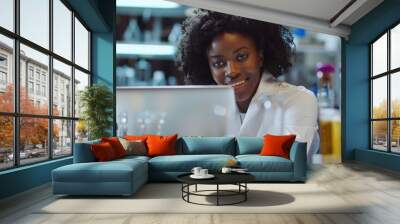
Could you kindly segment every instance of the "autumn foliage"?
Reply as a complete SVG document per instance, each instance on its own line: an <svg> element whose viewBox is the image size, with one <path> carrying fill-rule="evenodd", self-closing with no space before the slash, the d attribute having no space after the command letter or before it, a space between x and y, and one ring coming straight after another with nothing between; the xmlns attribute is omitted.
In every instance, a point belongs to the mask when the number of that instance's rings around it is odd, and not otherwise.
<svg viewBox="0 0 400 224"><path fill-rule="evenodd" d="M48 119L45 118L20 117L20 148L23 149L28 145L46 144L48 139ZM34 105L24 87L20 87L20 108L21 114L48 115L48 104ZM0 148L13 148L13 116L0 116ZM9 85L4 93L0 93L0 111L5 112L13 112L14 103L13 90L13 86ZM59 127L55 124L53 127L53 139L59 136Z"/></svg>
<svg viewBox="0 0 400 224"><path fill-rule="evenodd" d="M373 122L373 132L374 138L385 139L386 139L387 133L387 121L377 121ZM373 118L388 118L387 103L386 99L385 101L381 101L379 105L373 108ZM397 121L392 121L391 125L392 141L397 141L400 137L400 123ZM396 118L400 117L400 100L396 99L393 99L391 103L391 117L395 117Z"/></svg>

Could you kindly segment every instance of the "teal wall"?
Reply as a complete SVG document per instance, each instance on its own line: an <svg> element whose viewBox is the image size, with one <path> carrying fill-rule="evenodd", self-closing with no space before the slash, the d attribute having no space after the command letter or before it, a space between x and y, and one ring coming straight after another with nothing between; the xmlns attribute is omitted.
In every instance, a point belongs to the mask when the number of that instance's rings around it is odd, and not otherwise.
<svg viewBox="0 0 400 224"><path fill-rule="evenodd" d="M385 0L385 1L361 19L351 27L351 34L348 41L342 39L342 59L343 63L342 68L342 76L343 80L342 91L343 105L342 110L343 126L342 130L343 134L343 140L342 144L343 152L343 160L356 160L394 170L398 169L399 165L397 165L392 161L396 161L400 164L399 157L394 155L389 160L387 153L383 153L369 150L369 140L370 142L369 131L370 127L369 120L369 107L370 103L369 92L369 43L372 41L394 24L400 22L400 0Z"/></svg>
<svg viewBox="0 0 400 224"><path fill-rule="evenodd" d="M116 8L115 10L116 5L115 0L110 0L106 1L99 1L98 7L100 12L103 17L106 24L108 28L106 32L93 32L91 40L92 42L92 83L101 83L106 85L112 90L114 99L113 124L109 131L114 137L116 134L116 120L115 105L116 101L115 68L115 42L116 36L115 32L116 20Z"/></svg>
<svg viewBox="0 0 400 224"><path fill-rule="evenodd" d="M92 36L91 40L92 46L92 50L91 54L92 60L91 68L92 72L92 83L102 83L108 85L115 93L115 70L114 66L115 56L115 21L115 0L109 0L105 1L99 0L66 0L79 15L92 32ZM56 168L62 166L72 163L72 157L26 166L10 170L0 172L0 199L19 193L44 184L51 181L51 171ZM115 132L115 128L109 130ZM114 119L115 122L115 114Z"/></svg>
<svg viewBox="0 0 400 224"><path fill-rule="evenodd" d="M49 161L43 163L26 166L10 170L0 172L0 184L1 188L0 193L0 199L22 192L41 185L48 183L51 179L51 171L56 168L62 166L67 165L72 163L72 157L57 160Z"/></svg>

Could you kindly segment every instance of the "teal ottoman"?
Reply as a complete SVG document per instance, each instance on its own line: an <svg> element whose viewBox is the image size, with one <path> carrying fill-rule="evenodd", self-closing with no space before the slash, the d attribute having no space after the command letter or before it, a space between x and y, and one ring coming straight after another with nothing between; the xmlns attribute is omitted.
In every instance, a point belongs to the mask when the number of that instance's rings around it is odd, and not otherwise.
<svg viewBox="0 0 400 224"><path fill-rule="evenodd" d="M60 167L52 171L53 189L53 194L84 195L131 195L136 192L139 188L147 182L148 178L148 165L146 157L141 158L127 157L123 159L105 162L76 163Z"/></svg>

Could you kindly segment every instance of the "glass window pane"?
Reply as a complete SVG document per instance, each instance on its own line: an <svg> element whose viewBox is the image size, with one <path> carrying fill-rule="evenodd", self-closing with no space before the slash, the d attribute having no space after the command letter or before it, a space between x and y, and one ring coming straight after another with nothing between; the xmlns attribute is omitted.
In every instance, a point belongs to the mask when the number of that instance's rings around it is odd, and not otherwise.
<svg viewBox="0 0 400 224"><path fill-rule="evenodd" d="M84 68L89 70L89 33L86 29L76 17L75 19L75 63L79 65Z"/></svg>
<svg viewBox="0 0 400 224"><path fill-rule="evenodd" d="M0 26L7 29L11 31L14 31L14 24L13 20L14 14L14 8L13 4L14 0L1 0L0 3Z"/></svg>
<svg viewBox="0 0 400 224"><path fill-rule="evenodd" d="M393 152L400 153L400 120L395 120L391 121L391 152Z"/></svg>
<svg viewBox="0 0 400 224"><path fill-rule="evenodd" d="M400 67L400 24L391 30L391 69L394 69Z"/></svg>
<svg viewBox="0 0 400 224"><path fill-rule="evenodd" d="M385 151L387 151L387 121L373 121L372 124L372 133L373 145L373 149Z"/></svg>
<svg viewBox="0 0 400 224"><path fill-rule="evenodd" d="M72 121L70 120L53 120L53 136L52 134L53 142L53 157L59 157L69 155L73 154L72 153Z"/></svg>
<svg viewBox="0 0 400 224"><path fill-rule="evenodd" d="M53 115L67 117L72 117L72 71L71 66L65 64L55 59L53 61L53 92L52 90L53 98Z"/></svg>
<svg viewBox="0 0 400 224"><path fill-rule="evenodd" d="M75 143L80 142L84 142L88 140L88 131L86 123L84 120L77 120L79 121L75 121Z"/></svg>
<svg viewBox="0 0 400 224"><path fill-rule="evenodd" d="M14 87L13 58L14 60L13 51L13 40L2 35L0 35L0 112L14 112Z"/></svg>
<svg viewBox="0 0 400 224"><path fill-rule="evenodd" d="M387 71L387 34L385 34L374 43L373 42L372 49L373 47L372 55L373 63L372 61L373 71L373 76L380 74Z"/></svg>
<svg viewBox="0 0 400 224"><path fill-rule="evenodd" d="M72 12L59 0L53 0L53 18L54 16L53 23L53 51L71 61L71 53L72 23L71 25Z"/></svg>
<svg viewBox="0 0 400 224"><path fill-rule="evenodd" d="M22 36L31 41L43 47L48 49L49 43L49 0L34 0L36 1L28 0L20 0L20 32Z"/></svg>
<svg viewBox="0 0 400 224"><path fill-rule="evenodd" d="M374 78L372 85L373 97L372 102L373 100L373 113L372 118L387 118L387 78L386 76L375 79Z"/></svg>
<svg viewBox="0 0 400 224"><path fill-rule="evenodd" d="M49 102L48 85L48 64L49 58L48 56L22 44L21 43L20 64L20 107L21 113L30 114L34 114L47 115L48 113Z"/></svg>
<svg viewBox="0 0 400 224"><path fill-rule="evenodd" d="M25 164L32 163L49 159L48 146L48 119L41 118L21 117L20 120L20 164Z"/></svg>
<svg viewBox="0 0 400 224"><path fill-rule="evenodd" d="M400 76L400 72L398 72L394 74L391 74L391 116L394 117L400 118Z"/></svg>
<svg viewBox="0 0 400 224"><path fill-rule="evenodd" d="M81 70L75 69L75 117L80 117L81 112L80 101L80 96L81 92L85 89L85 87L89 86L89 75L80 71Z"/></svg>
<svg viewBox="0 0 400 224"><path fill-rule="evenodd" d="M13 118L10 116L0 116L0 166L0 170L3 169L7 168L12 167L14 163L13 144Z"/></svg>

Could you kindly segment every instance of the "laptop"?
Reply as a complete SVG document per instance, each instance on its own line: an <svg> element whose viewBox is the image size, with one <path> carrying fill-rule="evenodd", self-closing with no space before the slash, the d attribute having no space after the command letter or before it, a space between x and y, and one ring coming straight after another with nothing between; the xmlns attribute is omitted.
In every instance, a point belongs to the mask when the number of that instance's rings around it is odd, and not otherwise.
<svg viewBox="0 0 400 224"><path fill-rule="evenodd" d="M172 135L177 133L180 136L235 136L239 131L241 123L239 112L236 105L233 88L228 86L151 86L149 87L117 87L116 94L116 103L118 132L118 136L129 135L156 134L163 135Z"/></svg>

